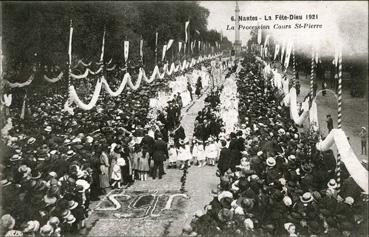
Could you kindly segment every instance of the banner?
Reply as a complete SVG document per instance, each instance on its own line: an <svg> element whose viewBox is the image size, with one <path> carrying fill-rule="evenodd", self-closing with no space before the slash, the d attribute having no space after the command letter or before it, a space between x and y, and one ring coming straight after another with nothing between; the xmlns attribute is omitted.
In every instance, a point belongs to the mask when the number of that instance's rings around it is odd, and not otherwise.
<svg viewBox="0 0 369 237"><path fill-rule="evenodd" d="M143 58L143 39L141 39L140 42L140 57Z"/></svg>
<svg viewBox="0 0 369 237"><path fill-rule="evenodd" d="M174 41L173 39L170 39L167 44L167 46L166 50L168 51L172 45Z"/></svg>
<svg viewBox="0 0 369 237"><path fill-rule="evenodd" d="M187 43L188 39L188 34L187 29L190 22L188 21L186 21L185 24L185 43Z"/></svg>
<svg viewBox="0 0 369 237"><path fill-rule="evenodd" d="M100 62L103 62L104 53L105 41L105 36L106 32L104 29L102 44L101 54L100 58Z"/></svg>
<svg viewBox="0 0 369 237"><path fill-rule="evenodd" d="M167 45L165 45L163 46L162 57L162 62L164 60L167 48Z"/></svg>
<svg viewBox="0 0 369 237"><path fill-rule="evenodd" d="M129 53L129 41L124 41L124 54L125 62L127 62Z"/></svg>
<svg viewBox="0 0 369 237"><path fill-rule="evenodd" d="M287 45L286 51L285 62L284 64L287 71L288 65L289 67L290 56L292 51L293 43L292 41L289 41Z"/></svg>
<svg viewBox="0 0 369 237"><path fill-rule="evenodd" d="M274 61L278 55L280 47L280 46L278 43L275 48Z"/></svg>
<svg viewBox="0 0 369 237"><path fill-rule="evenodd" d="M266 37L264 44L264 48L265 47L268 45L269 41L270 34L269 36L269 33Z"/></svg>
<svg viewBox="0 0 369 237"><path fill-rule="evenodd" d="M198 41L198 49L200 52L201 48L201 41Z"/></svg>
<svg viewBox="0 0 369 237"><path fill-rule="evenodd" d="M182 46L182 42L178 42L179 46L178 49L179 54L180 53Z"/></svg>
<svg viewBox="0 0 369 237"><path fill-rule="evenodd" d="M70 28L69 43L68 51L69 61L69 65L71 65L72 59L72 38L73 32L72 21L70 24Z"/></svg>
<svg viewBox="0 0 369 237"><path fill-rule="evenodd" d="M280 58L281 63L282 63L285 50L286 42L284 41L282 45L281 56L281 60Z"/></svg>
<svg viewBox="0 0 369 237"><path fill-rule="evenodd" d="M259 28L258 33L257 40L258 44L261 44L262 38L261 30Z"/></svg>

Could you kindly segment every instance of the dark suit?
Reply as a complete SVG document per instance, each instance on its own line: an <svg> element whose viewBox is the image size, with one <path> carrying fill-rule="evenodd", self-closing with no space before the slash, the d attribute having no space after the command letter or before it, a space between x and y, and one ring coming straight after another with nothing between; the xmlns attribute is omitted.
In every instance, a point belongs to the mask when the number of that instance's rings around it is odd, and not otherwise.
<svg viewBox="0 0 369 237"><path fill-rule="evenodd" d="M153 147L153 156L152 158L154 162L153 174L153 178L156 178L157 172L158 170L159 172L159 179L161 178L164 172L163 162L168 158L168 151L166 142L165 142L162 140L156 140Z"/></svg>
<svg viewBox="0 0 369 237"><path fill-rule="evenodd" d="M232 167L232 156L231 152L229 148L223 147L220 152L220 154L218 164L218 168L220 172L221 175L223 175L228 169Z"/></svg>

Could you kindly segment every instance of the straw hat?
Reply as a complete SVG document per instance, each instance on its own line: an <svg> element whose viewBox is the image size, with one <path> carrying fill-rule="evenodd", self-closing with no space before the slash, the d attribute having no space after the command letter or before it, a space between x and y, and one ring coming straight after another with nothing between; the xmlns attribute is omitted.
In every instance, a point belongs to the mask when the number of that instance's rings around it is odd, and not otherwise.
<svg viewBox="0 0 369 237"><path fill-rule="evenodd" d="M307 192L305 193L301 196L300 197L301 202L305 203L309 203L309 202L313 201L313 197L310 192Z"/></svg>
<svg viewBox="0 0 369 237"><path fill-rule="evenodd" d="M276 164L276 160L272 157L268 157L270 158L267 158L266 162L269 167L274 167Z"/></svg>
<svg viewBox="0 0 369 237"><path fill-rule="evenodd" d="M336 189L338 185L336 181L337 180L331 179L330 179L327 185L328 188L332 189Z"/></svg>

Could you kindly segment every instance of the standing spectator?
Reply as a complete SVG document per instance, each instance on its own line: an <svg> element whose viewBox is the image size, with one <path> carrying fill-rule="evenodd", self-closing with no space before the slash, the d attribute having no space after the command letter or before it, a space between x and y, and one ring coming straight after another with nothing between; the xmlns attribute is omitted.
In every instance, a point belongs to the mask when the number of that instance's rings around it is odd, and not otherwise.
<svg viewBox="0 0 369 237"><path fill-rule="evenodd" d="M326 120L327 124L328 133L330 133L330 132L333 128L333 118L332 120L331 115L327 115L326 118L327 116L327 122Z"/></svg>
<svg viewBox="0 0 369 237"><path fill-rule="evenodd" d="M327 88L327 84L326 81L323 81L322 86L323 92L322 90L322 95L325 96L326 94L326 90L325 89Z"/></svg>
<svg viewBox="0 0 369 237"><path fill-rule="evenodd" d="M188 90L190 94L191 102L193 100L192 89L192 87L189 81L187 81L187 90Z"/></svg>
<svg viewBox="0 0 369 237"><path fill-rule="evenodd" d="M361 139L361 154L363 154L367 155L367 132L365 127L363 127L362 126L361 131L359 135Z"/></svg>
<svg viewBox="0 0 369 237"><path fill-rule="evenodd" d="M160 179L161 179L164 172L163 162L168 158L168 152L167 145L162 139L162 137L160 133L157 137L157 141L156 139L153 149L153 158L154 164L153 175L153 179L155 179L158 174L159 178Z"/></svg>
<svg viewBox="0 0 369 237"><path fill-rule="evenodd" d="M107 193L106 190L110 186L109 181L109 168L110 166L108 157L107 152L107 146L103 146L99 149L101 149L100 154L100 178L99 176L100 182L100 188L101 188L103 193L105 194Z"/></svg>
<svg viewBox="0 0 369 237"><path fill-rule="evenodd" d="M318 85L316 81L314 81L313 86L313 95L315 98L316 94L318 88Z"/></svg>
<svg viewBox="0 0 369 237"><path fill-rule="evenodd" d="M300 92L300 86L301 88L300 83L298 79L296 82L295 89L296 87L296 95L299 96Z"/></svg>
<svg viewBox="0 0 369 237"><path fill-rule="evenodd" d="M196 84L196 88L195 93L199 99L199 96L200 98L202 88L202 84L201 77L198 77Z"/></svg>

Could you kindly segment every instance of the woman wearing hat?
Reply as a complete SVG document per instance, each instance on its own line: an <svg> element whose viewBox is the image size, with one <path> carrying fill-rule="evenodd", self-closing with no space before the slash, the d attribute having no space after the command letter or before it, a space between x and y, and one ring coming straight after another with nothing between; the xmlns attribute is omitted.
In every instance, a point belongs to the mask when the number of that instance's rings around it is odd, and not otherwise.
<svg viewBox="0 0 369 237"><path fill-rule="evenodd" d="M109 168L110 166L108 156L108 148L101 144L100 149L100 177L99 175L100 183L100 188L101 188L103 193L105 194L107 193L107 189L110 187L109 178Z"/></svg>

